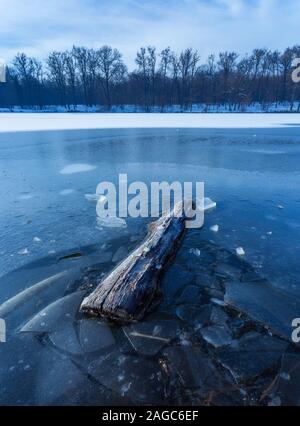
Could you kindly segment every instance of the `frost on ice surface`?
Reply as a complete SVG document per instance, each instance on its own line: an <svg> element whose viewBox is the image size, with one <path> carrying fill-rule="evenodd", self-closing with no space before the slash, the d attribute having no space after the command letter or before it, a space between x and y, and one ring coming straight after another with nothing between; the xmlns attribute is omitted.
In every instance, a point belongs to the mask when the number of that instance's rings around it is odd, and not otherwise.
<svg viewBox="0 0 300 426"><path fill-rule="evenodd" d="M72 174L86 172L96 169L96 166L88 164L80 163L76 163L65 166L62 170L61 168L60 172L62 174Z"/></svg>
<svg viewBox="0 0 300 426"><path fill-rule="evenodd" d="M238 247L237 249L236 247L236 254L239 256L243 256L245 255L245 251L244 250L242 247Z"/></svg>
<svg viewBox="0 0 300 426"><path fill-rule="evenodd" d="M126 228L127 226L126 222L124 219L112 216L108 216L110 217L102 218L98 217L97 220L97 228Z"/></svg>
<svg viewBox="0 0 300 426"><path fill-rule="evenodd" d="M210 227L210 230L215 233L218 233L219 229L219 225L214 225Z"/></svg>

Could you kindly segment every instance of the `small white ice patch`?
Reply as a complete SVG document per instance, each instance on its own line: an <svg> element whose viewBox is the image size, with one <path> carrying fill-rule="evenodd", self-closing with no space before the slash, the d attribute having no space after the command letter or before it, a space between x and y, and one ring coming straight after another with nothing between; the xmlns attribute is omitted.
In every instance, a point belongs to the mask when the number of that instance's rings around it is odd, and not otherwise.
<svg viewBox="0 0 300 426"><path fill-rule="evenodd" d="M29 252L27 248L26 248L24 249L23 249L19 251L18 250L18 254L23 255L27 255Z"/></svg>
<svg viewBox="0 0 300 426"><path fill-rule="evenodd" d="M239 256L243 256L245 255L245 251L244 250L242 247L238 247L237 249L236 247L236 254Z"/></svg>
<svg viewBox="0 0 300 426"><path fill-rule="evenodd" d="M85 198L90 202L95 202L96 204L99 200L100 203L104 203L108 200L107 199L104 195L92 194L84 194Z"/></svg>
<svg viewBox="0 0 300 426"><path fill-rule="evenodd" d="M215 232L213 233L218 233L219 231L219 225L214 225L210 227L210 231Z"/></svg>
<svg viewBox="0 0 300 426"><path fill-rule="evenodd" d="M76 164L71 164L66 166L62 169L60 171L61 174L72 174L86 172L96 169L96 166L88 164L80 163L74 163Z"/></svg>
<svg viewBox="0 0 300 426"><path fill-rule="evenodd" d="M201 251L197 248L191 248L189 251L189 253L194 255L198 257L201 255Z"/></svg>

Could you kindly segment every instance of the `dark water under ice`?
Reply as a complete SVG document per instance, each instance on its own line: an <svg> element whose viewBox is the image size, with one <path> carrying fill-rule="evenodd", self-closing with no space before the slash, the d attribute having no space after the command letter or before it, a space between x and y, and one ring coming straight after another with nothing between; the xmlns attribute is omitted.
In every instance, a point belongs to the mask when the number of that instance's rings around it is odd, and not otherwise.
<svg viewBox="0 0 300 426"><path fill-rule="evenodd" d="M7 343L0 343L0 404L71 404L180 403L207 404L300 403L297 375L298 351L288 343L292 332L291 320L300 315L299 261L300 221L300 130L296 127L287 129L227 130L115 130L25 133L0 135L0 174L1 188L0 211L0 304L21 293L2 313L7 325ZM145 237L148 219L128 219L126 228L102 228L97 225L95 205L84 194L94 194L99 181L117 182L119 173L127 173L129 181L205 181L205 194L217 202L217 208L205 216L204 228L189 231L175 260L162 283L164 297L158 308L151 313L143 324L123 328L112 326L78 315L77 308L85 293L89 291L131 250ZM278 378L268 395L260 396L277 374ZM23 291L40 282L39 289L29 296ZM234 254L237 247L243 247L246 254L242 259ZM209 230L212 225L219 225L219 233ZM93 166L78 168L78 164Z"/></svg>

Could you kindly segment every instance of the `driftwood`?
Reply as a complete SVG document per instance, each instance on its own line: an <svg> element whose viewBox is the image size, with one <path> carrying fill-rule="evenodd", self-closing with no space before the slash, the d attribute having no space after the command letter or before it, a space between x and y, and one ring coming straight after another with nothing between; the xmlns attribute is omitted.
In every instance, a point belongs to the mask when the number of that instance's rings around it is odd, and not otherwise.
<svg viewBox="0 0 300 426"><path fill-rule="evenodd" d="M81 305L81 311L92 315L98 315L109 321L113 321L121 323L135 322L142 319L159 294L159 283L162 276L176 252L185 232L185 225L186 217L184 213L179 217L178 212L183 210L182 203L177 203L172 212L164 215L156 221L150 224L149 229L149 233L145 241L113 270L98 286L91 294L84 299Z"/></svg>

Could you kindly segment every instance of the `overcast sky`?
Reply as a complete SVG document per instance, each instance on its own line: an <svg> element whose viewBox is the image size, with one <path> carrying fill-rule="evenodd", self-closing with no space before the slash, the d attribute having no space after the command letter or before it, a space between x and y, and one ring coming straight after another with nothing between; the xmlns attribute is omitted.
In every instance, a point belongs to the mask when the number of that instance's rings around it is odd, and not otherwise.
<svg viewBox="0 0 300 426"><path fill-rule="evenodd" d="M155 45L159 49L169 46L176 51L189 46L197 48L203 60L212 52L216 53L222 50L236 50L241 53L249 52L255 47L266 47L278 50L298 43L300 38L300 0L44 0L0 0L0 57L8 61L19 51L23 51L31 55L35 55L43 59L49 51L70 48L73 44L97 47L107 44L120 49L127 64L132 69L136 52L141 45Z"/></svg>

